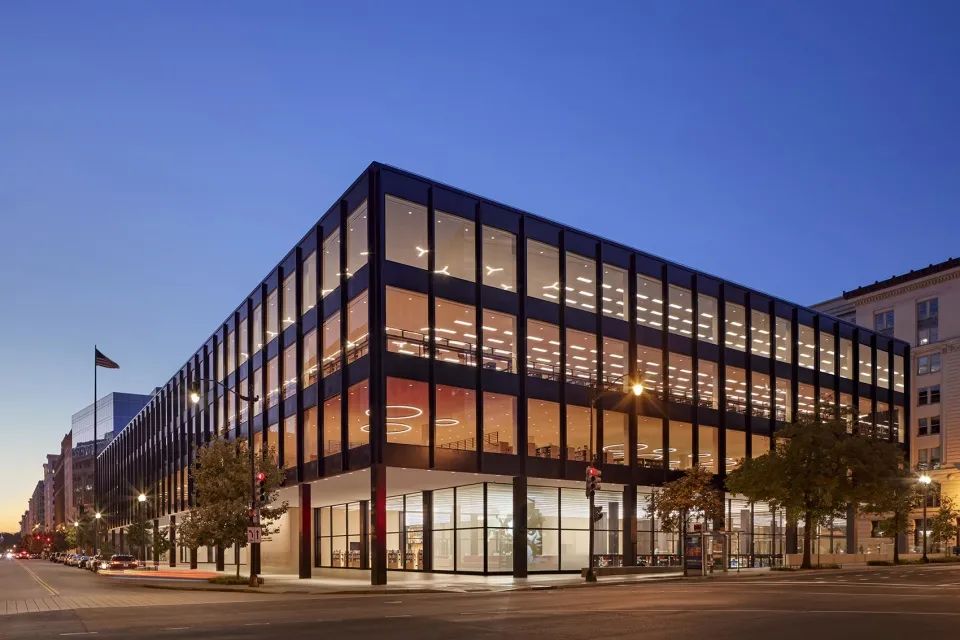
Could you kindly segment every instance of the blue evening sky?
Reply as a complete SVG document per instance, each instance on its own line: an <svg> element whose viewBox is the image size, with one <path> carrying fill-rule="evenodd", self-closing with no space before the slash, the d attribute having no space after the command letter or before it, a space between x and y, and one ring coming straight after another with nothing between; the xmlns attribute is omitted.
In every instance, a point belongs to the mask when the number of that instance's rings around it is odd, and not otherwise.
<svg viewBox="0 0 960 640"><path fill-rule="evenodd" d="M94 342L123 368L101 373L101 391L147 392L169 377L371 160L390 163L796 301L811 304L858 285L960 254L960 37L960 4L953 2L512 2L62 2L4 2L0 9L0 529L14 529L48 452L57 452L71 414L92 401L91 361Z"/></svg>

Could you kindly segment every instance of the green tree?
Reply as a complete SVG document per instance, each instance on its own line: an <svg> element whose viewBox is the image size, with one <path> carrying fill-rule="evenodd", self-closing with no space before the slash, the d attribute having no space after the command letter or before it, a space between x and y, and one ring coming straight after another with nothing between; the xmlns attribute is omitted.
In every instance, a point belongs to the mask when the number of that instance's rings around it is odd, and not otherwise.
<svg viewBox="0 0 960 640"><path fill-rule="evenodd" d="M680 477L665 484L651 494L650 500L651 508L664 531L686 532L691 520L701 519L705 522L722 520L724 513L723 495L714 484L712 473L702 467L695 467L684 471Z"/></svg>
<svg viewBox="0 0 960 640"><path fill-rule="evenodd" d="M887 479L885 490L876 492L872 497L861 505L861 509L867 513L885 517L879 522L878 531L881 536L893 539L893 561L896 565L900 561L898 538L908 532L910 525L910 513L919 503L921 492L917 484L915 476L907 469L902 467L895 472L889 475Z"/></svg>
<svg viewBox="0 0 960 640"><path fill-rule="evenodd" d="M144 520L142 521L136 521L128 526L125 531L125 537L132 550L135 550L135 558L146 560L146 549L152 539L152 524L148 521Z"/></svg>
<svg viewBox="0 0 960 640"><path fill-rule="evenodd" d="M71 524L66 527L66 530L64 536L67 549L76 549L78 546L79 528Z"/></svg>
<svg viewBox="0 0 960 640"><path fill-rule="evenodd" d="M162 555L172 550L169 538L169 530L165 527L158 527L153 530L153 532L151 544L152 548L154 563L158 563Z"/></svg>
<svg viewBox="0 0 960 640"><path fill-rule="evenodd" d="M939 507L934 513L932 517L928 517L929 542L937 546L950 546L956 539L958 531L958 520L960 513L951 498L941 494Z"/></svg>
<svg viewBox="0 0 960 640"><path fill-rule="evenodd" d="M251 473L248 443L244 440L230 441L218 438L199 449L192 471L196 493L196 506L178 527L181 537L191 549L206 545L227 548L235 544L244 547L247 543L247 529L251 524L250 513L251 503ZM262 456L255 459L255 473L264 473L264 483L268 497L267 503L260 506L260 527L264 536L280 532L274 523L287 511L288 502L277 502L277 492L285 478L278 465L276 450L270 446ZM239 564L236 572L239 578Z"/></svg>
<svg viewBox="0 0 960 640"><path fill-rule="evenodd" d="M850 422L847 416L814 418L805 416L779 431L776 446L768 453L753 459L748 459L728 476L726 486L731 492L743 495L753 501L764 501L775 507L800 515L804 524L802 568L811 568L811 545L814 528L832 516L842 516L848 505L874 501L889 485L889 477L897 472L903 457L896 445L868 437L847 433Z"/></svg>

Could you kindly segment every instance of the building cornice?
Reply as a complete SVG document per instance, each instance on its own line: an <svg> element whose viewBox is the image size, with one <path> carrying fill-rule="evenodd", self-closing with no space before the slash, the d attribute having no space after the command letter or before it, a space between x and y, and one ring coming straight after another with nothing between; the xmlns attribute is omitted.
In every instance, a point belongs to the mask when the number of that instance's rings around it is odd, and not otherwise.
<svg viewBox="0 0 960 640"><path fill-rule="evenodd" d="M885 290L849 300L849 302L855 306L862 306L871 304L880 301L896 297L915 291L923 289L956 279L960 279L960 269L956 269L951 271L940 273L926 278L890 288Z"/></svg>

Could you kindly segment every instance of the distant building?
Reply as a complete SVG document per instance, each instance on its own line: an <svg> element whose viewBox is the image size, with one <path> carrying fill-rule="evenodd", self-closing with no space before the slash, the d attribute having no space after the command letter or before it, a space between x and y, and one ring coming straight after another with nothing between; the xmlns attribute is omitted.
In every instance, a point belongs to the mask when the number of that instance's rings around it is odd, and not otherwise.
<svg viewBox="0 0 960 640"><path fill-rule="evenodd" d="M908 375L912 376L908 433L912 467L929 473L942 492L960 505L960 258L953 258L845 292L841 296L818 304L814 308L868 328L881 335L909 342L912 346ZM920 512L915 514L913 546L922 546ZM931 496L931 506L937 499Z"/></svg>
<svg viewBox="0 0 960 640"><path fill-rule="evenodd" d="M90 404L72 416L70 433L65 437L64 442L69 438L69 450L70 465L65 471L64 488L69 499L65 499L65 520L69 522L78 519L82 507L88 511L92 509L94 476L93 459L95 449L93 423L94 405ZM140 394L122 393L110 393L99 399L97 405L97 436L96 451L102 450L112 439L146 404L152 396ZM62 455L68 456L61 445Z"/></svg>
<svg viewBox="0 0 960 640"><path fill-rule="evenodd" d="M59 455L53 454L47 454L47 461L43 466L43 510L44 516L42 520L42 528L46 530L52 530L56 527L55 512L55 474L59 461Z"/></svg>

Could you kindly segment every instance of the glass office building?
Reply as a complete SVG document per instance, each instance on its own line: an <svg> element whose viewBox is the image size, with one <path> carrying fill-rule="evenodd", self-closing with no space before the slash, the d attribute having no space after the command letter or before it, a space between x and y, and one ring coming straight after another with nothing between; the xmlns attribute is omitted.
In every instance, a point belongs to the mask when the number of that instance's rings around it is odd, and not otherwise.
<svg viewBox="0 0 960 640"><path fill-rule="evenodd" d="M802 414L850 409L862 431L906 445L907 344L794 304L376 162L367 169L292 250L225 320L102 453L100 500L114 530L135 519L137 493L147 492L150 517L171 524L194 503L188 470L197 447L218 434L276 448L288 482L282 493L292 506L277 535L251 561L308 576L319 567L370 570L373 583L384 582L388 570L510 573L578 570L587 563L587 503L582 484L591 450L600 453L604 485L597 502L603 509L595 551L601 564L667 563L677 556L676 536L660 531L646 500L652 488L696 464L722 476L748 457L768 452L777 427ZM794 543L781 513L728 496L727 530L739 531L736 553L751 565L773 562ZM220 380L225 387L259 399L244 401L207 381L201 404L191 405L185 392L193 379ZM639 399L625 392L634 380L646 389ZM196 552L181 549L170 560L197 560ZM595 388L612 389L590 411ZM219 558L246 563L246 549ZM199 550L200 561L212 560L215 551Z"/></svg>

